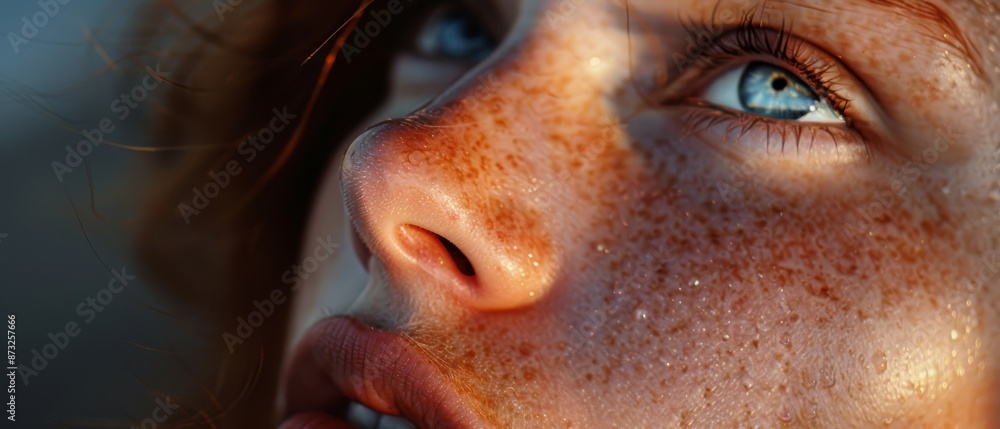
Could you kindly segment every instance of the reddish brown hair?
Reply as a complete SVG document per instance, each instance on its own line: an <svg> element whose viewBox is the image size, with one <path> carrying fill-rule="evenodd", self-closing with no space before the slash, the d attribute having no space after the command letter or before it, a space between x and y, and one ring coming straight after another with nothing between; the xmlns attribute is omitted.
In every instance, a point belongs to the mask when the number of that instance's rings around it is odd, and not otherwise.
<svg viewBox="0 0 1000 429"><path fill-rule="evenodd" d="M145 11L146 22L182 22L180 34L170 34L164 69L172 71L160 114L156 117L151 146L174 149L155 157L159 175L138 232L137 247L146 272L181 302L186 316L196 317L209 349L188 355L196 368L209 368L190 385L216 386L190 390L184 403L187 418L177 426L216 427L262 427L274 424L273 412L290 304L284 304L230 355L221 336L236 327L235 318L251 312L253 299L265 299L270 291L281 286L281 274L297 260L298 245L318 182L342 140L383 99L389 51L375 45L392 41L390 36L377 41L350 64L335 60L339 44L369 1L243 0L241 4L204 13L204 20L190 18L191 10L171 0L163 0ZM180 203L191 204L193 189L209 182L209 171L222 171L229 160L240 160L242 171L204 210L186 221L179 210ZM267 126L273 110L285 108L298 118L251 162L244 162L236 147L249 134ZM143 26L141 37L154 41L171 25Z"/></svg>

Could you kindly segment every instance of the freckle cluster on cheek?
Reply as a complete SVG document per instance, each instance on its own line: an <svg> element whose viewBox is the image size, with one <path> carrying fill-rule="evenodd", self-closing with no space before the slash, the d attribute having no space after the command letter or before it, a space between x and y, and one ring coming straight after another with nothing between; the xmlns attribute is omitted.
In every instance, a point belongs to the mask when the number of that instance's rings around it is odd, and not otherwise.
<svg viewBox="0 0 1000 429"><path fill-rule="evenodd" d="M534 311L490 320L457 327L446 357L478 381L470 385L480 399L515 397L521 406L564 410L566 415L601 410L602 415L639 423L650 416L628 415L629 406L608 398L608 391L643 384L650 390L628 391L619 400L640 400L664 407L655 417L675 419L711 418L720 423L806 419L831 422L858 392L891 392L906 408L881 402L864 418L898 418L906 410L915 410L932 395L949 396L978 366L978 307L957 307L966 302L957 284L970 269L971 256L962 251L960 222L933 225L936 215L923 204L907 200L871 226L871 235L847 236L844 224L857 221L857 208L869 203L882 184L861 175L852 176L854 193L817 181L792 184L778 173L763 176L741 201L722 204L706 179L724 177L718 164L692 161L708 154L676 144L664 149L658 141L659 152L623 152L621 145L608 147L615 156L591 160L569 188L574 196L566 206L541 208L543 215L586 214L585 227L567 231L554 222L529 223L531 232L546 225L565 247L557 290ZM531 160L523 160L502 174L526 177L544 175ZM476 209L497 214L496 225L502 225L506 202L485 200ZM952 325L926 324L927 313L948 317L952 304L957 312ZM724 413L709 405L730 401L741 411ZM512 244L525 238L510 234ZM923 347L931 356L912 352ZM926 371L936 374L929 382Z"/></svg>

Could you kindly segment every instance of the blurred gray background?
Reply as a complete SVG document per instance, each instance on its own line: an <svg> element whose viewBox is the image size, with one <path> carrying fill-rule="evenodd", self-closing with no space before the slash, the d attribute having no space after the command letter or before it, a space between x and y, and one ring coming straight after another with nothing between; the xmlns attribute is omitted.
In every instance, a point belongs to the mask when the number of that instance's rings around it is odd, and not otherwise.
<svg viewBox="0 0 1000 429"><path fill-rule="evenodd" d="M47 14L38 0L6 0L0 3L0 117L0 318L15 313L17 364L32 367L33 350L42 351L52 335L63 331L68 322L76 323L80 332L36 375L17 380L16 423L0 420L0 427L138 427L157 405L155 400L190 381L178 357L193 350L201 336L191 330L193 323L170 316L170 303L156 295L134 261L130 241L149 181L144 166L153 154L100 145L87 158L91 178L82 164L59 181L51 164L55 161L65 162L67 146L82 140L77 130L96 128L103 118L110 118L117 127L107 140L144 147L142 131L149 113L156 109L155 101L147 100L122 121L110 106L122 93L142 82L142 68L126 59L117 70L109 68L105 57L115 60L129 54L136 44L129 38L135 12L146 2L105 0L45 1L59 8L27 43L12 47L10 34L23 35L24 21L41 12ZM88 315L77 307L105 290L113 275L105 266L137 277L101 311ZM3 402L9 401L5 376Z"/></svg>

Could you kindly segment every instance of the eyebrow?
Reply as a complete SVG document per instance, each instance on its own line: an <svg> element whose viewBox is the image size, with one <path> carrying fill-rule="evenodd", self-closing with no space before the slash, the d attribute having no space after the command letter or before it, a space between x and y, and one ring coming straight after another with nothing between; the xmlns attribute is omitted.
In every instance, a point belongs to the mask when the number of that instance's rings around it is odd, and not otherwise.
<svg viewBox="0 0 1000 429"><path fill-rule="evenodd" d="M930 0L859 0L863 3L889 10L900 18L906 19L923 30L924 36L936 39L943 39L944 43L953 48L961 54L968 60L970 66L979 77L985 79L986 74L981 53L977 46L954 20L951 14Z"/></svg>

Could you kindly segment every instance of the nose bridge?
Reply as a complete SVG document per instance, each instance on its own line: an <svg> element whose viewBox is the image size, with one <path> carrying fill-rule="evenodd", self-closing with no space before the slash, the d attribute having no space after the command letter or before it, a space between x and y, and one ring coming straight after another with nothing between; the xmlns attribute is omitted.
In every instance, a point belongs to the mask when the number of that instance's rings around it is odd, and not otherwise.
<svg viewBox="0 0 1000 429"><path fill-rule="evenodd" d="M557 277L572 226L583 217L574 199L586 183L575 183L559 175L571 168L579 168L579 148L586 142L602 141L607 129L594 125L609 121L609 115L591 74L579 73L589 59L567 48L567 41L569 24L558 30L543 21L521 22L503 48L426 106L406 118L387 121L365 132L350 148L343 164L343 181L349 209L365 241L398 279L431 270L439 281L443 276L461 280L450 282L464 302L479 309L507 309L529 304L543 297ZM446 260L453 247L470 261L475 275L429 266L428 260ZM426 235L441 237L442 247ZM560 183L557 193L547 185Z"/></svg>
<svg viewBox="0 0 1000 429"><path fill-rule="evenodd" d="M580 85L590 84L590 90L596 89L598 82L592 81L601 71L609 70L601 62L620 55L613 50L626 46L610 39L602 32L592 31L595 24L607 25L611 15L597 1L569 0L546 0L535 2L524 2L521 18L515 23L496 52L456 82L417 114L435 116L440 120L459 120L461 114L475 114L485 110L498 114L503 107L516 107L518 114L541 114L538 101L545 98L564 98L579 95Z"/></svg>

